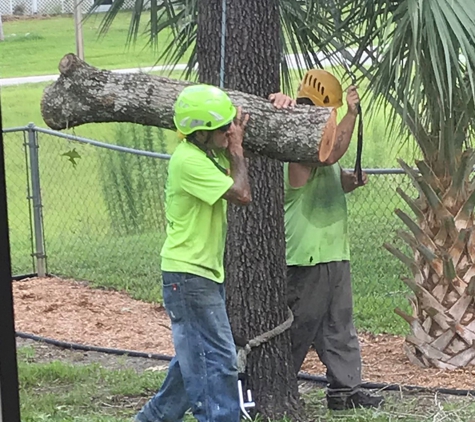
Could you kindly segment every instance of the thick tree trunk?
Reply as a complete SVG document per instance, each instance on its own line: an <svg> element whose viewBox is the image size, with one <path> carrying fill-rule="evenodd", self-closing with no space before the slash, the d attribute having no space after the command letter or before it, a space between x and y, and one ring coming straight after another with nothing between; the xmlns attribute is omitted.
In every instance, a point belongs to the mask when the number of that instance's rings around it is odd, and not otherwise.
<svg viewBox="0 0 475 422"><path fill-rule="evenodd" d="M249 160L249 173L251 182L253 201L249 207L229 206L229 227L226 257L228 308L234 333L249 340L276 327L287 319L285 245L283 207L283 175L281 163L265 157L256 157ZM227 0L225 86L266 98L270 93L279 91L279 20L277 4L274 0ZM301 417L302 409L298 397L297 382L292 363L290 337L288 331L252 351L248 358L247 368L258 411L269 418L277 419L286 414L296 421ZM221 0L210 0L200 3L200 24L198 32L198 56L201 81L217 84L219 80L219 56L221 35L215 29L220 28ZM255 142L256 133L250 129L247 140L248 144ZM286 136L302 141L299 135L289 132ZM266 120L259 120L259 124L266 126ZM261 104L253 98L253 102Z"/></svg>
<svg viewBox="0 0 475 422"><path fill-rule="evenodd" d="M138 73L120 74L95 68L82 61L76 55L68 54L61 61L59 67L61 75L56 82L45 89L41 104L42 115L45 122L52 129L59 130L73 127L88 123L111 122L128 122L173 129L173 106L179 93L189 82L175 80ZM245 147L247 151L285 161L295 161L310 162L325 161L331 152L335 137L336 119L336 112L326 108L313 108L301 106L292 111L275 111L268 101L257 96L235 91L228 91L236 105L241 105L251 116L245 141ZM212 78L212 83L218 85L219 73L207 76ZM205 60L200 67L204 72L209 68ZM219 60L211 65L219 65Z"/></svg>

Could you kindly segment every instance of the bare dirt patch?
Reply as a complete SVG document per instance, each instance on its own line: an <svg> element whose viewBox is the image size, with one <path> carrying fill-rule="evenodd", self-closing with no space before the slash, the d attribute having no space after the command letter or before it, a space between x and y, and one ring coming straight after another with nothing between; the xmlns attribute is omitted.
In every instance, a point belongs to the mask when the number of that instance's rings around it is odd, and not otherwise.
<svg viewBox="0 0 475 422"><path fill-rule="evenodd" d="M170 355L174 354L169 318L162 306L133 300L127 293L94 289L80 282L55 278L44 279L31 279L13 283L15 306L16 330L64 341L96 346ZM421 369L411 364L402 351L403 337L388 335L374 335L362 333L360 337L363 361L363 377L365 381L431 387L466 389L473 389L475 367L453 371L444 371L436 369ZM303 366L302 371L317 375L324 374L324 369L315 352L310 351Z"/></svg>

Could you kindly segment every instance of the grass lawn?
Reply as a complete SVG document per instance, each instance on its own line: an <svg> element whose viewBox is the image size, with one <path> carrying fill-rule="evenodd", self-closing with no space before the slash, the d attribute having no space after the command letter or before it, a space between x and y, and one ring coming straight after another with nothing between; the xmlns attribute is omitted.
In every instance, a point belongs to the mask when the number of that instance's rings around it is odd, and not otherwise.
<svg viewBox="0 0 475 422"><path fill-rule="evenodd" d="M74 21L72 16L60 16L48 19L24 20L4 22L5 42L0 43L0 78L52 74L57 74L59 61L67 53L76 52L75 41ZM83 32L85 51L85 60L92 65L102 68L112 69L125 68L146 67L154 65L159 54L168 38L168 34L164 33L159 37L156 52L144 47L148 36L144 33L148 19L148 14L144 13L140 31L141 36L137 41L136 45L126 46L130 16L130 12L122 12L117 16L106 37L99 37L99 27L104 14L94 14L87 18L83 25Z"/></svg>
<svg viewBox="0 0 475 422"><path fill-rule="evenodd" d="M74 364L57 361L46 363L35 363L35 350L30 347L19 348L19 369L22 422L129 422L145 401L153 395L163 380L166 373L159 371L143 371L131 369L108 369L98 364ZM324 396L324 390L316 389L304 395L308 420L332 422L342 421L361 422L371 421L378 422L400 422L459 421L469 421L475 416L475 402L470 398L456 398L452 396L432 395L412 395L404 393L385 393L387 403L382 410L357 410L341 412L327 411ZM185 422L196 420L190 415L185 415Z"/></svg>

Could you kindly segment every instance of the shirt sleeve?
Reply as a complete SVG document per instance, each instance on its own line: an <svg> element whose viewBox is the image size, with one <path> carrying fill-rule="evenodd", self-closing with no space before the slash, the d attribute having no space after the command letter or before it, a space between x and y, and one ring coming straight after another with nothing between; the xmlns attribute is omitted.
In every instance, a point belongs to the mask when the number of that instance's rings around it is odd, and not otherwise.
<svg viewBox="0 0 475 422"><path fill-rule="evenodd" d="M234 183L232 177L228 176L221 172L209 158L205 157L187 157L182 164L181 169L181 177L180 182L181 186L185 191L210 205L214 205L231 187Z"/></svg>

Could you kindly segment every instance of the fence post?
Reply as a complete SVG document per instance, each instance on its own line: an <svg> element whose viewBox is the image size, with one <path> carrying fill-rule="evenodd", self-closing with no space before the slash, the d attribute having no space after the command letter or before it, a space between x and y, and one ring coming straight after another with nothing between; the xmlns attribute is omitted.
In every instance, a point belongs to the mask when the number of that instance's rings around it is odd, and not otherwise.
<svg viewBox="0 0 475 422"><path fill-rule="evenodd" d="M36 259L36 266L38 277L44 277L46 274L46 258L44 244L43 221L41 193L39 163L38 148L39 148L34 124L30 123L28 126L28 141L30 164L31 189L32 195L34 228L35 248L34 255Z"/></svg>

